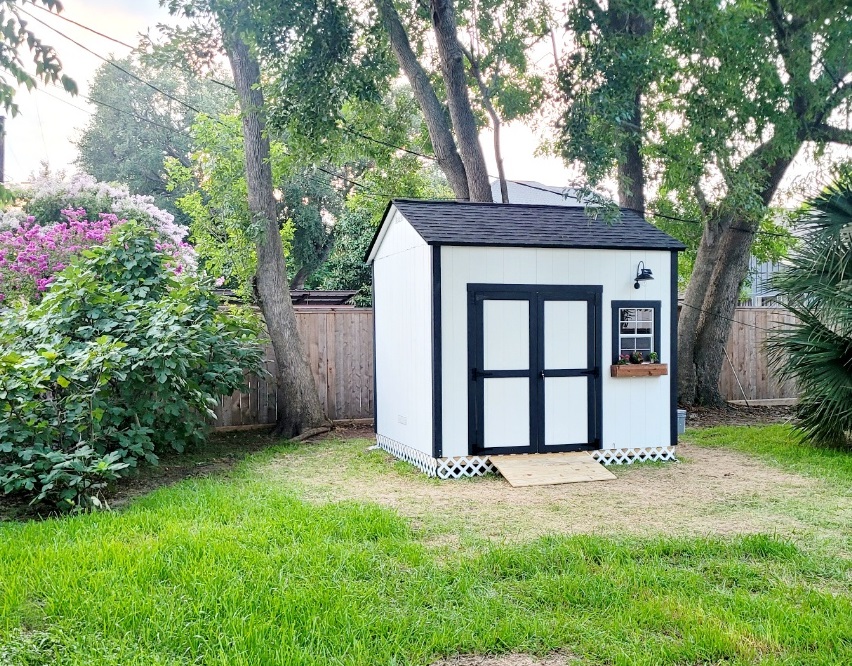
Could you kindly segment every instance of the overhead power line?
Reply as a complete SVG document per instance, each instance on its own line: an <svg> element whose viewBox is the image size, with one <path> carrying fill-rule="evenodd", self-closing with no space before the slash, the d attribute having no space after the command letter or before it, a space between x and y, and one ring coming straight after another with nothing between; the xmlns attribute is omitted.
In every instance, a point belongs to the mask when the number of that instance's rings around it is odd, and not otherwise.
<svg viewBox="0 0 852 666"><path fill-rule="evenodd" d="M679 305L693 309L714 317L749 327L768 332L773 332L774 329L772 329L741 321L735 319L706 309L688 304L682 301Z"/></svg>
<svg viewBox="0 0 852 666"><path fill-rule="evenodd" d="M66 34L23 9L20 9L20 11L39 23L102 61L111 65L128 76L161 94L167 98L197 113L203 113L200 109L180 99L149 82L109 59L103 56L72 38Z"/></svg>
<svg viewBox="0 0 852 666"><path fill-rule="evenodd" d="M193 137L187 132L178 128L168 126L126 110L94 98L78 92L78 96L98 106L110 109L120 114L135 118L140 121L176 134L182 135L192 139ZM71 102L49 92L41 87L36 89L55 99L83 112L93 115L93 111L76 105Z"/></svg>
<svg viewBox="0 0 852 666"><path fill-rule="evenodd" d="M32 6L50 15L58 18L108 40L125 47L135 50L137 47L131 45L121 40L92 28L67 17L62 14L53 12L47 8L38 4L32 3ZM30 15L32 18L36 19Z"/></svg>

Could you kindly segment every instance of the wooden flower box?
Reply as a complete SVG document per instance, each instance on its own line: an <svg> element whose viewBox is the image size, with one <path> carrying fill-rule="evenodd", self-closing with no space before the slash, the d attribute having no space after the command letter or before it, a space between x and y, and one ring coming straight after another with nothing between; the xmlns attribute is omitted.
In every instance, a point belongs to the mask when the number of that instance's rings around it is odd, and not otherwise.
<svg viewBox="0 0 852 666"><path fill-rule="evenodd" d="M644 363L640 364L611 365L611 377L638 377L661 376L668 374L668 365L664 363Z"/></svg>

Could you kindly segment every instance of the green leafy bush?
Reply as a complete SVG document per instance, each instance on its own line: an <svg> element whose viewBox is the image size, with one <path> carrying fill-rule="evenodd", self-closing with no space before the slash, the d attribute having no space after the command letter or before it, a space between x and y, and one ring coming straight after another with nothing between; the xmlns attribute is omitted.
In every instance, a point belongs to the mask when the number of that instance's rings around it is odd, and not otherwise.
<svg viewBox="0 0 852 666"><path fill-rule="evenodd" d="M158 453L169 448L179 451L204 440L207 420L219 397L242 387L245 370L257 370L261 356L258 324L246 313L220 311L211 281L203 276L179 276L169 266L170 256L159 251L156 234L130 221L115 228L104 245L90 249L57 276L56 280L40 303L17 302L0 315L0 486L5 494L19 493L68 511L99 505L102 488L144 460L156 465Z"/></svg>

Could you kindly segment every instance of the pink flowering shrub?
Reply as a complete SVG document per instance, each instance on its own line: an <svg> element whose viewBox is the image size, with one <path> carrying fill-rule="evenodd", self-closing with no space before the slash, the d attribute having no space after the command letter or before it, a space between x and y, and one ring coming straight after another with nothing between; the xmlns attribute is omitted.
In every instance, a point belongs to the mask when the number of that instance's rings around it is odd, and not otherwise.
<svg viewBox="0 0 852 666"><path fill-rule="evenodd" d="M127 187L101 183L86 175L74 175L70 179L45 173L39 176L31 187L19 193L18 206L7 208L0 216L0 308L14 297L21 296L29 300L39 300L41 295L55 281L55 275L69 264L71 258L90 246L103 244L113 226L132 220L153 231L158 239L157 249L170 257L166 264L175 275L196 274L197 260L195 251L185 240L189 229L176 223L171 214L154 206L152 198L129 194Z"/></svg>
<svg viewBox="0 0 852 666"><path fill-rule="evenodd" d="M55 279L55 274L63 270L70 262L72 257L84 249L104 242L111 229L122 222L114 213L101 213L98 220L89 220L84 209L61 211L66 220L43 226L37 223L33 216L29 216L16 228L0 230L0 302L16 296L22 296L30 300L38 300L42 294Z"/></svg>

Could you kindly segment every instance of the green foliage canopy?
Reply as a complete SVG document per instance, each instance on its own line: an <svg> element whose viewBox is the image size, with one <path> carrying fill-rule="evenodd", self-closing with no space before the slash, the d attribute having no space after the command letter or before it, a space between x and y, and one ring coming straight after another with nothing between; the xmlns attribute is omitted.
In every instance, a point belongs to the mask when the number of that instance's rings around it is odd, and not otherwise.
<svg viewBox="0 0 852 666"><path fill-rule="evenodd" d="M769 202L788 164L803 145L819 152L828 140L852 143L852 135L829 125L829 119L849 117L852 88L848 45L852 42L852 17L846 4L834 1L775 0L719 3L714 0L679 0L664 5L653 0L619 0L609 4L625 15L641 16L650 31L637 33L593 0L582 0L568 9L567 20L578 46L563 61L558 85L565 104L556 145L566 160L581 162L592 184L611 174L624 155L624 144L633 134L641 136L641 151L653 198L652 210L697 221L732 216L741 223L769 232L758 236L755 254L774 259L785 252L789 244L772 233L786 233L772 218ZM654 221L695 248L700 237L689 224L660 221ZM636 99L641 99L641 127L629 123Z"/></svg>
<svg viewBox="0 0 852 666"><path fill-rule="evenodd" d="M130 57L115 62L134 76L130 76L107 62L96 71L88 97L97 101L96 110L77 142L79 168L101 181L126 183L132 193L153 196L157 205L166 209L186 223L169 190L164 165L165 158L172 158L187 166L192 148L191 128L197 116L195 109L212 116L233 111L236 103L234 94L226 87L194 73L159 61L152 52L146 58ZM166 96L138 80L145 80L172 97ZM175 98L186 103L176 103Z"/></svg>

